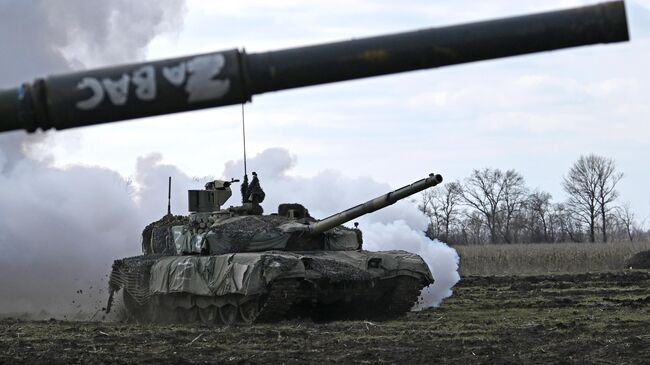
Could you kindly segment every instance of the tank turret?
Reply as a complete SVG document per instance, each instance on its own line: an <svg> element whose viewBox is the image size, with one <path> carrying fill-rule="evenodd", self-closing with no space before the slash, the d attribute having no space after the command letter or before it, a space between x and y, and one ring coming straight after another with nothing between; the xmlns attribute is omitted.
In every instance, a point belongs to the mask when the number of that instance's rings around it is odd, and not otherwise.
<svg viewBox="0 0 650 365"><path fill-rule="evenodd" d="M307 209L300 204L281 204L277 213L264 216L258 204L248 201L239 206L234 206L224 209L220 208L231 195L230 182L218 180L208 183L205 190L189 190L189 206L190 214L186 224L172 226L167 245L153 244L144 247L159 247L145 252L150 254L159 253L174 252L179 255L188 254L220 254L274 250L298 251L303 250L357 250L361 248L360 230L340 226L361 216L378 210L442 182L442 175L430 174L428 177L318 221L310 216ZM155 240L160 235L149 238Z"/></svg>
<svg viewBox="0 0 650 365"><path fill-rule="evenodd" d="M307 86L518 55L584 45L625 41L629 39L623 0L571 9L387 35L305 47L250 54L238 49L157 61L133 64L52 76L26 83L15 89L0 90L0 131L23 129L30 131L78 127L151 116L248 102L256 94Z"/></svg>

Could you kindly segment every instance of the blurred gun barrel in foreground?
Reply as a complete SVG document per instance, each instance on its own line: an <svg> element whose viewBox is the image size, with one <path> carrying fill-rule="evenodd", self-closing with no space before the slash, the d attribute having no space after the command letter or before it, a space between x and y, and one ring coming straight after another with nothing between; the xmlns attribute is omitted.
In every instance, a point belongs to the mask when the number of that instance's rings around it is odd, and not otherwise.
<svg viewBox="0 0 650 365"><path fill-rule="evenodd" d="M233 50L56 75L26 83L15 89L0 90L0 131L24 129L30 132L52 128L63 129L247 102L256 94L313 85L525 54L584 45L625 41L629 39L623 0L577 8L396 34L260 53L247 54L242 50Z"/></svg>

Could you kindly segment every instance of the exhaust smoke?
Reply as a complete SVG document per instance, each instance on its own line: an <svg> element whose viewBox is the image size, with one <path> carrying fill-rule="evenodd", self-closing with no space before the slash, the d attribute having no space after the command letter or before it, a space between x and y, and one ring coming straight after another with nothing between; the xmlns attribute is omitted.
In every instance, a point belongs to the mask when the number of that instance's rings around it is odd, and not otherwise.
<svg viewBox="0 0 650 365"><path fill-rule="evenodd" d="M110 262L115 255L132 255L138 253L137 238L144 222L159 215L146 214L151 209L144 200L141 205L132 198L140 193L117 173L103 168L77 166L63 169L52 167L48 156L37 159L30 157L32 148L47 139L47 134L26 135L23 131L0 135L0 280L0 313L24 312L75 313L83 307L105 300L103 293ZM120 0L107 2L89 2L81 0L37 0L25 2L0 1L0 23L6 31L0 32L0 43L5 51L0 59L0 87L7 87L36 76L68 71L86 66L96 66L106 63L130 61L143 55L147 45L159 33L176 29L183 20L184 0L163 0L153 3ZM143 191L153 191L145 186Z"/></svg>

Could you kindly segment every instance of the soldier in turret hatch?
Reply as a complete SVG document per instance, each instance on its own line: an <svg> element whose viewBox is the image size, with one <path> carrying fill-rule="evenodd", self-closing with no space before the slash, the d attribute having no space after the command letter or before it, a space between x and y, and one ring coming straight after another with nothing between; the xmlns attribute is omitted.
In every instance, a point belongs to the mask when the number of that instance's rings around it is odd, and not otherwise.
<svg viewBox="0 0 650 365"><path fill-rule="evenodd" d="M253 172L253 177L250 183L248 181L248 176L244 175L243 181L241 185L242 202L245 206L248 203L250 203L252 210L249 211L249 214L263 214L263 209L259 204L265 199L265 194L260 185L260 183L256 172Z"/></svg>
<svg viewBox="0 0 650 365"><path fill-rule="evenodd" d="M247 194L249 198L249 201L256 205L264 201L265 194L260 185L260 183L256 172L252 172L253 177L248 187Z"/></svg>

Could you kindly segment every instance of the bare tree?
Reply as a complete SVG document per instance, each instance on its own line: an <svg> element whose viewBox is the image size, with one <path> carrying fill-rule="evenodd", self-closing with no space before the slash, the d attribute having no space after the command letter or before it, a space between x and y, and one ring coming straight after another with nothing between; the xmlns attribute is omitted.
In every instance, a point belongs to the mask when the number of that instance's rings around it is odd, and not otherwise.
<svg viewBox="0 0 650 365"><path fill-rule="evenodd" d="M459 181L447 183L438 189L429 189L424 191L421 195L421 201L418 207L423 213L429 217L430 223L429 228L427 233L430 238L439 238L446 242L449 240L451 226L454 222L458 214L458 210L461 200L461 186Z"/></svg>
<svg viewBox="0 0 650 365"><path fill-rule="evenodd" d="M458 213L458 208L460 204L462 196L462 189L459 181L453 181L455 182L448 183L442 191L438 198L441 209L440 210L442 217L442 221L444 229L444 240L448 242L450 235L450 229L455 220Z"/></svg>
<svg viewBox="0 0 650 365"><path fill-rule="evenodd" d="M491 243L497 243L497 215L502 197L502 188L499 182L502 178L503 174L499 169L487 169L480 170L473 170L472 174L465 181L462 191L463 200L469 206L482 214L485 219L485 222L489 231Z"/></svg>
<svg viewBox="0 0 650 365"><path fill-rule="evenodd" d="M603 240L607 241L607 214L611 208L610 204L619 196L614 188L623 175L616 172L614 160L592 154L587 156L581 156L570 169L567 175L563 179L562 186L569 196L567 208L584 223L588 226L590 242L595 242L596 218L600 216L603 236Z"/></svg>
<svg viewBox="0 0 650 365"><path fill-rule="evenodd" d="M625 230L627 236L630 241L634 241L634 236L637 230L636 227L636 218L634 212L632 212L629 201L620 206L616 210L616 215L619 221Z"/></svg>
<svg viewBox="0 0 650 365"><path fill-rule="evenodd" d="M526 187L523 176L514 170L505 171L489 168L473 170L472 174L461 182L455 181L437 189L428 190L421 194L418 207L429 219L429 226L426 233L430 238L438 238L453 244L511 243L554 242L571 241L576 242L595 241L601 231L603 241L624 239L637 240L650 236L650 231L644 231L645 223L637 221L628 204L620 207L614 207L618 194L615 188L624 175L616 171L614 160L593 155L579 157L563 179L562 186L569 196L566 202L554 203L549 193L538 190L532 192Z"/></svg>
<svg viewBox="0 0 650 365"><path fill-rule="evenodd" d="M420 195L420 201L418 204L418 209L429 219L429 223L426 232L425 231L426 236L432 239L437 237L439 233L440 229L440 225L438 221L439 216L437 213L435 204L434 200L434 196L437 195L437 189L428 189L423 191Z"/></svg>
<svg viewBox="0 0 650 365"><path fill-rule="evenodd" d="M618 196L618 192L615 188L618 183L623 177L623 173L617 172L614 160L594 155L591 155L587 157L594 159L594 165L596 169L596 173L598 178L598 184L597 197L601 218L603 241L607 243L607 224L606 224L608 215L612 209L611 204L615 201Z"/></svg>
<svg viewBox="0 0 650 365"><path fill-rule="evenodd" d="M466 179L462 189L462 196L465 204L481 213L484 217L489 231L491 243L498 243L499 233L502 234L507 243L511 241L511 224L516 212L520 209L524 199L525 193L524 178L514 170L509 170L504 173L500 170L486 168L482 170L473 170L472 174Z"/></svg>
<svg viewBox="0 0 650 365"><path fill-rule="evenodd" d="M547 212L548 220L547 219L548 234L548 238L547 242L558 242L563 241L562 225L562 221L560 212L558 209L559 205L555 203L549 202L549 208Z"/></svg>
<svg viewBox="0 0 650 365"><path fill-rule="evenodd" d="M581 217L576 215L573 210L567 208L566 204L558 203L553 207L559 223L559 236L561 241L566 241L566 237L573 242L583 242L583 235Z"/></svg>
<svg viewBox="0 0 650 365"><path fill-rule="evenodd" d="M553 223L550 216L552 207L551 200L552 196L549 193L541 191L535 191L529 195L527 203L528 213L529 211L529 226L532 242L551 242L550 235L551 227Z"/></svg>
<svg viewBox="0 0 650 365"><path fill-rule="evenodd" d="M572 216L576 216L585 224L589 227L589 236L591 242L595 242L595 224L597 213L597 204L596 197L597 183L594 175L591 173L592 169L588 166L585 159L582 156L570 170L568 176L563 178L562 186L569 196L566 206L566 208Z"/></svg>
<svg viewBox="0 0 650 365"><path fill-rule="evenodd" d="M498 217L501 224L503 237L506 243L512 243L513 241L515 228L513 222L520 216L519 214L526 201L527 189L525 185L523 176L514 170L508 170L505 173L501 182L503 194L503 200L500 204L500 213Z"/></svg>
<svg viewBox="0 0 650 365"><path fill-rule="evenodd" d="M483 228L485 225L484 218L483 220L484 215L475 210L465 211L462 214L466 217L460 222L461 226L461 234L465 243L470 244L481 244L485 242L483 231L484 232Z"/></svg>

